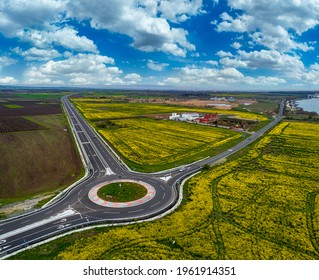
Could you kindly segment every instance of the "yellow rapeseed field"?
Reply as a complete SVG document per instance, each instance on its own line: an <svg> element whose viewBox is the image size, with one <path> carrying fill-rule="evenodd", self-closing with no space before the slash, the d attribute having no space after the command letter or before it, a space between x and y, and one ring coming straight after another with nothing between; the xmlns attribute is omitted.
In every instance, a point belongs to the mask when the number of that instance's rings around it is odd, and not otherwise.
<svg viewBox="0 0 319 280"><path fill-rule="evenodd" d="M186 198L181 207L170 215L156 221L115 228L106 228L104 232L95 232L82 233L76 239L64 237L54 245L48 244L28 252L27 257L33 256L36 260L49 254L57 259L156 259L211 259L302 260L319 260L319 176L318 172L319 136L319 124L282 122L242 156L203 172L189 180L184 187Z"/></svg>
<svg viewBox="0 0 319 280"><path fill-rule="evenodd" d="M176 113L186 112L211 113L215 113L234 116L234 117L251 120L266 121L267 119L264 115L258 114L251 112L244 112L232 110L223 110L212 108L184 107L180 106L163 104L143 103L109 103L105 100L91 99L85 98L83 99L73 99L73 101L86 118L90 120L97 119L109 119L118 118L129 117L153 114L160 114L178 112Z"/></svg>
<svg viewBox="0 0 319 280"><path fill-rule="evenodd" d="M319 166L319 125L315 124L283 122L264 138L246 155L202 173L190 180L187 187L188 199L181 209L169 216L155 222L129 226L121 229L111 229L88 239L79 239L56 257L64 259L228 259L319 259L318 237L319 221L319 174L313 170L313 166ZM297 152L298 158L294 157Z"/></svg>
<svg viewBox="0 0 319 280"><path fill-rule="evenodd" d="M158 170L176 166L184 163L188 163L213 154L217 149L221 149L236 141L240 140L241 134L229 130L186 123L139 118L140 119L127 119L112 121L120 128L110 129L99 129L100 134L113 145L120 154L137 168L145 170Z"/></svg>
<svg viewBox="0 0 319 280"><path fill-rule="evenodd" d="M155 120L150 117L157 115L166 114L166 117L173 112L190 112L228 114L234 117L260 121L268 120L265 116L249 112L244 112L193 107L186 107L163 104L144 103L112 102L99 99L82 98L72 100L83 115L94 125L103 120L112 120L113 126L105 128L97 127L100 134L115 148L125 161L132 169L145 172L157 171L171 168L190 163L208 156L212 156L238 143L241 139L241 134L229 130L186 123L181 123L173 121Z"/></svg>

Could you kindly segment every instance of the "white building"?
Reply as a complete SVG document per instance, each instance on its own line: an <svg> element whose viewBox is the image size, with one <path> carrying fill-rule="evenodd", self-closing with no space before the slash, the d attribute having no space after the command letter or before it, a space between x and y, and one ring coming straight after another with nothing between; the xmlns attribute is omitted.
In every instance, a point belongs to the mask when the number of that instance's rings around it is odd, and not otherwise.
<svg viewBox="0 0 319 280"><path fill-rule="evenodd" d="M176 120L182 117L180 116L182 115L180 115L176 113L172 113L171 117L170 115L169 118L171 120Z"/></svg>
<svg viewBox="0 0 319 280"><path fill-rule="evenodd" d="M197 113L183 113L181 117L187 120L188 121L192 121L197 119L201 116Z"/></svg>

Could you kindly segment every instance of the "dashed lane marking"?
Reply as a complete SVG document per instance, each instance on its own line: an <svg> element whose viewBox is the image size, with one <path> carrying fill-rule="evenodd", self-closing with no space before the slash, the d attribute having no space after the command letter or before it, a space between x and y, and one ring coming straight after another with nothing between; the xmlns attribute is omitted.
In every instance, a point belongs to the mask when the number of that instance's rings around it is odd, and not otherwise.
<svg viewBox="0 0 319 280"><path fill-rule="evenodd" d="M136 210L132 211L127 212L129 213L134 213L144 211L144 208Z"/></svg>
<svg viewBox="0 0 319 280"><path fill-rule="evenodd" d="M158 202L150 206L150 208L154 207L160 203L160 201L158 201Z"/></svg>

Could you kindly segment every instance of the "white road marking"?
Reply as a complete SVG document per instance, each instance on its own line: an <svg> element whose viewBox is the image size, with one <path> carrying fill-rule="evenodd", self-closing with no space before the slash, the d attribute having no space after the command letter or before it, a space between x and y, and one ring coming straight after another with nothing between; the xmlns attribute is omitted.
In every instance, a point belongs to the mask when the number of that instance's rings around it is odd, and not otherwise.
<svg viewBox="0 0 319 280"><path fill-rule="evenodd" d="M30 220L26 220L26 221L20 223L23 224L30 222Z"/></svg>
<svg viewBox="0 0 319 280"><path fill-rule="evenodd" d="M154 207L160 203L160 201L158 201L158 202L150 206L150 208Z"/></svg>
<svg viewBox="0 0 319 280"><path fill-rule="evenodd" d="M0 235L0 240L3 239L7 239L7 238L26 231L36 228L51 222L54 221L76 214L75 210L69 209L65 211L49 218L23 227L15 230L13 230L7 233Z"/></svg>
<svg viewBox="0 0 319 280"><path fill-rule="evenodd" d="M115 174L110 168L106 168L106 175L110 175Z"/></svg>
<svg viewBox="0 0 319 280"><path fill-rule="evenodd" d="M97 211L93 209L86 206L84 207L88 209L91 211Z"/></svg>
<svg viewBox="0 0 319 280"><path fill-rule="evenodd" d="M12 245L8 245L1 248L0 246L0 251L4 250L10 247Z"/></svg>
<svg viewBox="0 0 319 280"><path fill-rule="evenodd" d="M160 177L158 178L166 182L171 178L173 177L169 175L169 176Z"/></svg>
<svg viewBox="0 0 319 280"><path fill-rule="evenodd" d="M137 212L144 211L144 207L143 209L133 210L135 211L130 211L127 213L136 213Z"/></svg>

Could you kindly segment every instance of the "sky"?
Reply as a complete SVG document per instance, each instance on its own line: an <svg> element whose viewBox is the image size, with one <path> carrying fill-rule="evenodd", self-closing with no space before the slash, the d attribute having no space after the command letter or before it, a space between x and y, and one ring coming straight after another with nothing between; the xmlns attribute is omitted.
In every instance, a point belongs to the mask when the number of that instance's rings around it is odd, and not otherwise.
<svg viewBox="0 0 319 280"><path fill-rule="evenodd" d="M319 0L137 0L0 0L0 85L47 86L68 86L122 88L208 90L317 90L319 86Z"/></svg>

